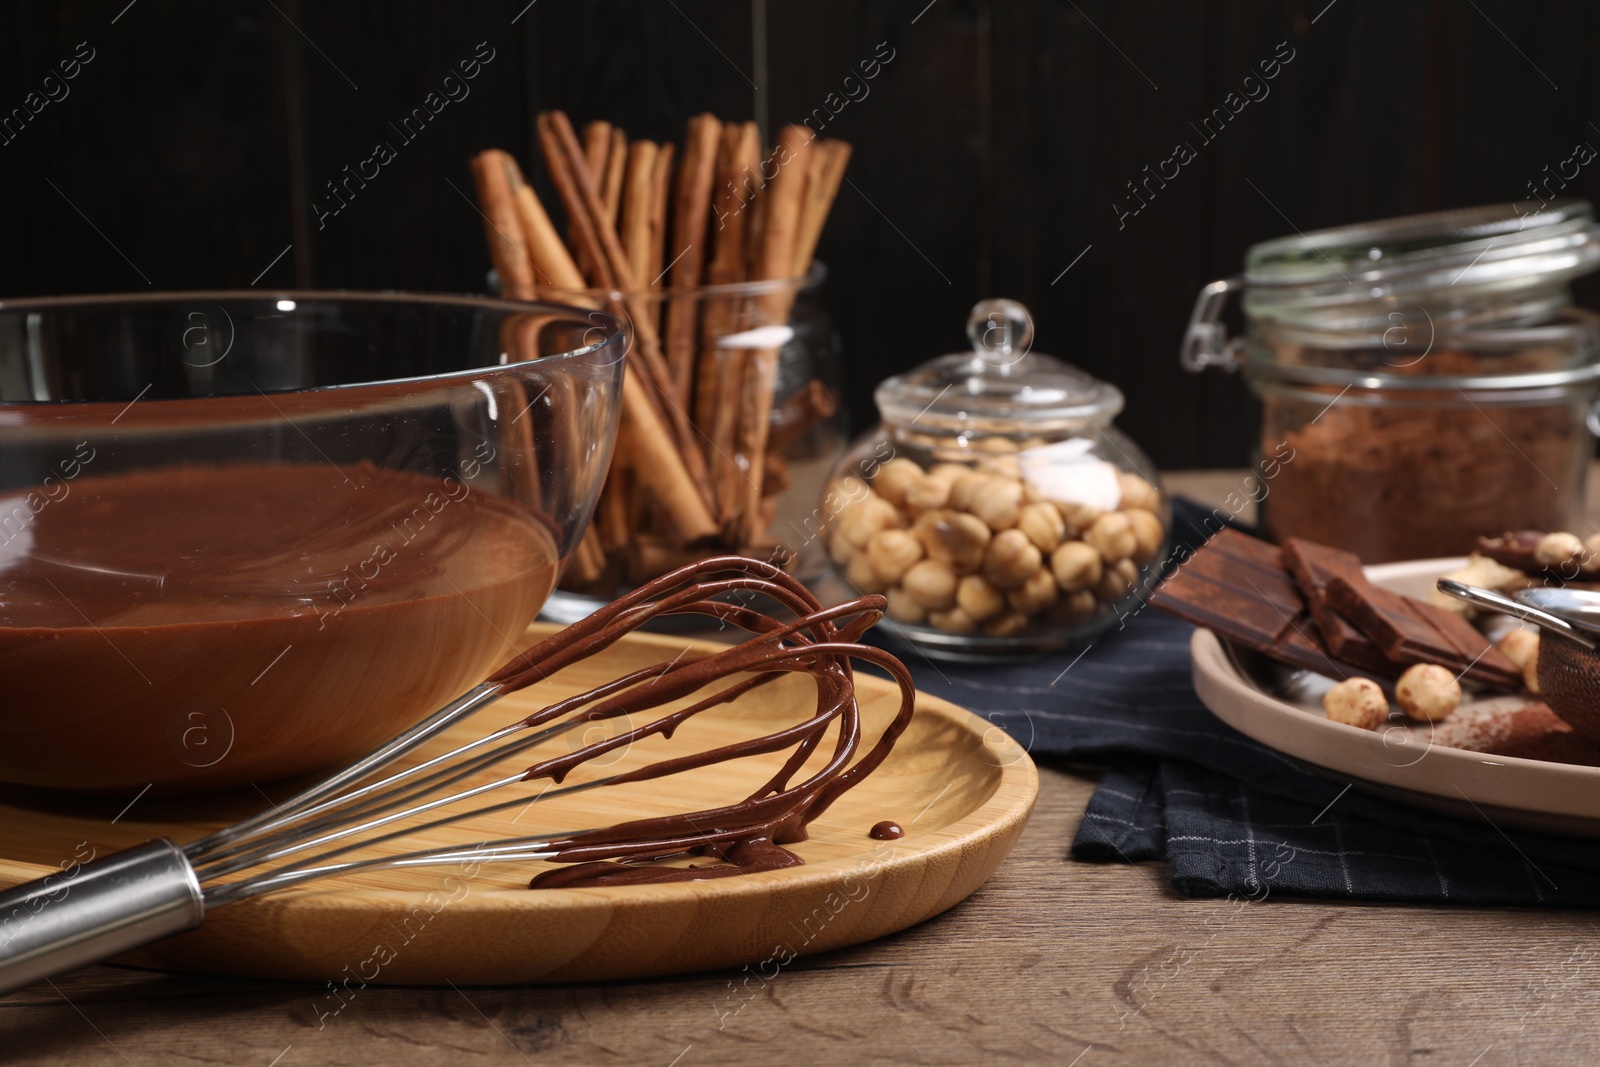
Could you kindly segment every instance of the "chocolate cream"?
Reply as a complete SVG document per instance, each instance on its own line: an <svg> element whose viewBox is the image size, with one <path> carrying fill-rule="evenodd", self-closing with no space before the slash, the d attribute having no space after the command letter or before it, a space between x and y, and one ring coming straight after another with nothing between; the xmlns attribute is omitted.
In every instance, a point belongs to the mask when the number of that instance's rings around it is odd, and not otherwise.
<svg viewBox="0 0 1600 1067"><path fill-rule="evenodd" d="M0 528L0 683L7 695L0 721L0 781L66 788L206 787L266 780L358 757L474 684L519 647L512 644L545 601L558 573L557 549L547 526L518 505L455 480L362 465L194 465L79 478L43 505L26 491L0 497L0 516L27 516Z"/></svg>

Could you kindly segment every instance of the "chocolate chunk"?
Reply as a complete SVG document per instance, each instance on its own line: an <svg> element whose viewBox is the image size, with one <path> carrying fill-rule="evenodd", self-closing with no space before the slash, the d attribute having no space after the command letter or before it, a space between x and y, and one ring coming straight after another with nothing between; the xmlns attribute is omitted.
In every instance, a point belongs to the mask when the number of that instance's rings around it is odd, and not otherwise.
<svg viewBox="0 0 1600 1067"><path fill-rule="evenodd" d="M1334 609L1328 601L1327 588L1334 578L1343 575L1362 576L1362 563L1354 554L1298 538L1290 538L1283 543L1283 559L1305 597L1321 638L1333 656L1374 673L1392 678L1397 677L1404 665L1397 664L1353 624Z"/></svg>
<svg viewBox="0 0 1600 1067"><path fill-rule="evenodd" d="M1543 575L1547 569L1536 561L1535 554L1538 545L1545 535L1542 531L1510 531L1498 538L1479 537L1476 544L1478 553L1504 565L1534 575Z"/></svg>
<svg viewBox="0 0 1600 1067"><path fill-rule="evenodd" d="M1248 562L1271 572L1281 573L1285 570L1282 550L1273 544L1231 528L1224 528L1210 539L1205 546L1207 551L1224 554L1244 562Z"/></svg>
<svg viewBox="0 0 1600 1067"><path fill-rule="evenodd" d="M1299 591L1289 576L1281 569L1269 569L1249 560L1228 552L1207 550L1197 553L1182 568L1222 586L1252 595L1274 606L1284 617L1292 617L1304 611L1305 605Z"/></svg>
<svg viewBox="0 0 1600 1067"><path fill-rule="evenodd" d="M1206 554L1203 550L1164 581L1151 597L1152 604L1174 615L1259 651L1270 653L1301 609L1298 605L1290 612L1247 586L1239 587L1216 582L1202 574L1194 565Z"/></svg>
<svg viewBox="0 0 1600 1067"><path fill-rule="evenodd" d="M1191 557L1151 595L1150 604L1290 666L1341 678L1368 669L1341 662L1322 643L1301 595L1283 566L1282 555L1275 546L1232 530L1224 530ZM1397 677L1398 670L1378 656L1382 676Z"/></svg>
<svg viewBox="0 0 1600 1067"><path fill-rule="evenodd" d="M1342 663L1317 639L1318 631L1310 615L1302 615L1290 623L1268 654L1288 665L1343 679L1353 673L1361 673L1366 669L1352 663ZM1391 678L1399 676L1391 664L1379 657L1378 662L1384 670L1375 673L1386 674Z"/></svg>
<svg viewBox="0 0 1600 1067"><path fill-rule="evenodd" d="M1450 611L1377 587L1358 574L1338 574L1327 584L1327 601L1333 609L1353 623L1393 661L1408 664L1422 662L1438 664L1484 684L1500 688L1521 688L1521 673L1511 661L1472 626Z"/></svg>

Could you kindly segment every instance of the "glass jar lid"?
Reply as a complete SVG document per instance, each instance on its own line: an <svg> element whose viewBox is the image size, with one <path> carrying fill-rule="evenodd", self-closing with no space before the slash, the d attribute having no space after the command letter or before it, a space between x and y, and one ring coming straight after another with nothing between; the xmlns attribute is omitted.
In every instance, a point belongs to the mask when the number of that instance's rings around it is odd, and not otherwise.
<svg viewBox="0 0 1600 1067"><path fill-rule="evenodd" d="M1124 397L1118 388L1056 358L1032 351L1033 325L1028 309L1014 300L983 300L972 308L966 329L973 350L939 357L880 383L874 395L882 418L887 424L905 426L915 423L919 429L996 434L1056 434L1087 423L1105 425L1123 409Z"/></svg>
<svg viewBox="0 0 1600 1067"><path fill-rule="evenodd" d="M1197 300L1181 354L1185 368L1236 367L1240 349L1219 320L1229 293L1241 292L1243 308L1254 324L1271 323L1290 343L1329 349L1378 347L1400 318L1427 324L1430 334L1535 326L1550 321L1570 306L1570 280L1600 268L1600 234L1591 205L1580 199L1513 202L1387 219L1281 237L1252 246L1245 256L1245 273L1206 285Z"/></svg>
<svg viewBox="0 0 1600 1067"><path fill-rule="evenodd" d="M1551 315L1567 304L1566 283L1600 266L1600 235L1591 205L1580 199L1505 203L1362 223L1273 239L1250 247L1245 258L1245 309L1250 315L1327 328L1347 328L1373 304L1417 303L1428 308L1435 319L1456 319L1481 324L1491 321L1528 323Z"/></svg>

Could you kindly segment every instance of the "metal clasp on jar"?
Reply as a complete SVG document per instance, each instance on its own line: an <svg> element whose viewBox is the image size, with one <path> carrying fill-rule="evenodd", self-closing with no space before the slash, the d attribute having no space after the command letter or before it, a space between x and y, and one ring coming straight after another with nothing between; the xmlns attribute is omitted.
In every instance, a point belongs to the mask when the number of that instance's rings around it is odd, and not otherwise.
<svg viewBox="0 0 1600 1067"><path fill-rule="evenodd" d="M1242 339L1229 336L1226 325L1219 321L1230 293L1244 289L1248 283L1242 275L1211 282L1202 289L1194 307L1180 352L1180 362L1187 371L1196 373L1214 366L1230 372L1238 370Z"/></svg>

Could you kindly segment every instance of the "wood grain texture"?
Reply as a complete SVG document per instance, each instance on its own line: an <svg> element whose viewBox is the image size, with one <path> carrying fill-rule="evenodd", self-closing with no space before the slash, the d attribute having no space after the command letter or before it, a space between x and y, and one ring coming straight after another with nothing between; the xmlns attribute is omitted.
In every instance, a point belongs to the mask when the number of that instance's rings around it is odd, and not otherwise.
<svg viewBox="0 0 1600 1067"><path fill-rule="evenodd" d="M1502 1067L1518 1064L1587 1065L1600 1056L1600 995L1588 912L1337 904L1276 898L1254 903L1181 899L1166 884L1161 866L1076 864L1066 854L1096 780L1087 768L1044 767L1037 808L1011 857L969 900L936 918L878 942L795 961L775 974L734 971L677 978L521 988L367 988L319 1028L317 1009L329 990L319 984L166 975L117 967L94 967L0 1000L7 1061L29 1065L197 1062L370 1065L550 1062L739 1065L765 1060L822 1064L960 1064L1006 1062L1096 1065L1178 1064L1326 1066L1330 1064ZM1244 471L1173 477L1171 489L1218 503Z"/></svg>
<svg viewBox="0 0 1600 1067"><path fill-rule="evenodd" d="M529 891L527 879L553 865L531 862L360 872L213 910L200 930L142 950L131 959L159 968L342 983L351 976L383 984L477 984L629 978L787 960L878 937L924 920L963 900L994 871L1020 835L1038 790L1034 766L1020 745L976 716L942 700L921 696L916 715L886 762L809 826L809 840L792 846L805 865L745 876L650 886ZM511 786L488 799L502 801L520 791L527 801L493 814L422 831L352 855L352 859L562 832L718 807L753 793L785 763L786 749L646 782L602 788L534 803L550 783ZM12 884L47 874L87 842L98 856L159 836L192 841L262 806L262 797L244 790L218 799L147 801L115 823L80 814L92 799L34 808L19 793L0 812L0 882ZM815 685L797 674L697 716L666 741L654 737L587 764L562 784L574 785L781 729L815 714ZM636 671L720 644L637 633L445 732L418 752L422 759L436 757L552 704ZM509 772L639 724L624 719L558 738L463 781L461 788L493 782ZM884 679L862 675L857 680L865 743L870 744L899 711L899 689ZM895 819L908 833L896 842L874 841L867 831L882 819ZM827 751L814 755L799 772L801 779L827 762ZM522 643L531 644L557 628L536 623ZM424 819L474 808L481 800L436 811ZM268 799L289 793L281 783L262 787Z"/></svg>
<svg viewBox="0 0 1600 1067"><path fill-rule="evenodd" d="M319 1028L325 985L172 975L100 966L0 1000L8 1063L146 1063L202 1062L359 1065L581 1063L744 1065L753 1061L903 1065L996 1063L1115 1064L1442 1065L1589 1064L1600 1054L1600 1009L1589 915L1569 912L1343 905L1273 898L1252 904L1179 899L1164 882L1162 868L1073 863L1065 854L1094 783L1083 772L1044 768L1038 807L1014 854L972 898L938 918L878 942L796 961L776 972L734 971L678 978L520 988L366 988Z"/></svg>

